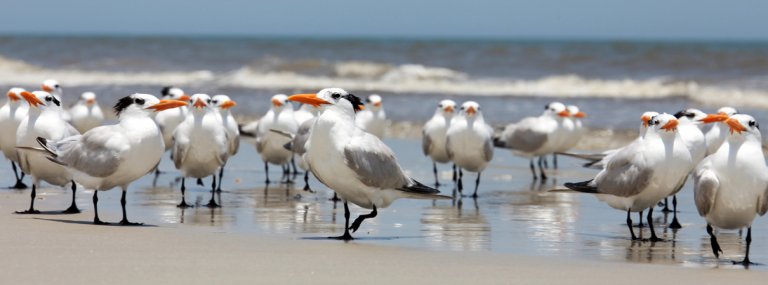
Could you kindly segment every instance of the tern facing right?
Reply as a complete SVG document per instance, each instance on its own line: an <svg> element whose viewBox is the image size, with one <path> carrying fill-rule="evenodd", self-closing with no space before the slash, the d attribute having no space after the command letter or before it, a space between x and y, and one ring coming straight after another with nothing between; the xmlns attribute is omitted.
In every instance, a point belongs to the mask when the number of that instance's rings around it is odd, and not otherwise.
<svg viewBox="0 0 768 285"><path fill-rule="evenodd" d="M376 217L378 208L385 208L398 198L437 199L450 197L438 195L439 191L424 185L406 175L398 163L391 149L375 136L355 126L355 109L362 105L359 98L339 88L326 88L315 94L300 94L289 97L290 100L313 105L319 107L320 113L310 133L307 152L304 156L313 174L324 184L335 191L344 200L345 216L345 233L335 239L353 240L349 230L356 231L365 219ZM348 201L361 207L372 209L372 213L361 215L349 226L350 215Z"/></svg>
<svg viewBox="0 0 768 285"><path fill-rule="evenodd" d="M278 94L271 97L272 108L258 121L255 146L264 163L265 173L266 178L265 183L270 184L268 166L270 164L281 165L283 169L283 177L287 179L285 182L290 182L290 168L289 163L293 156L293 152L283 146L291 141L291 139L280 134L271 131L272 129L286 133L295 134L299 127L294 117L293 107L287 96L283 94Z"/></svg>
<svg viewBox="0 0 768 285"><path fill-rule="evenodd" d="M751 225L756 215L765 215L768 210L768 167L765 162L761 144L762 139L758 123L750 115L736 114L725 121L731 131L727 139L716 152L703 160L696 169L694 175L694 195L698 213L707 220L707 231L710 236L712 250L716 258L722 252L713 230L713 226L722 229L740 229L744 227L748 229L746 239L747 244L745 258L740 262L733 262L737 264L750 265L749 252L752 239L751 234Z"/></svg>
<svg viewBox="0 0 768 285"><path fill-rule="evenodd" d="M229 157L234 156L239 151L240 139L240 134L238 125L229 108L236 106L236 102L232 100L226 95L220 94L212 96L212 104L218 111L227 135ZM219 182L216 191L221 193L221 188L225 164L221 168L219 174Z"/></svg>
<svg viewBox="0 0 768 285"><path fill-rule="evenodd" d="M662 114L653 118L644 138L618 151L610 160L602 171L592 180L576 183L565 183L565 187L580 192L599 194L598 198L614 208L627 212L627 225L630 231L632 240L637 240L633 230L630 212L639 212L649 208L647 220L651 233L650 241L660 241L654 231L652 219L653 207L657 202L670 195L683 184L689 172L692 162L691 156L677 130L678 121L674 116L667 114Z"/></svg>

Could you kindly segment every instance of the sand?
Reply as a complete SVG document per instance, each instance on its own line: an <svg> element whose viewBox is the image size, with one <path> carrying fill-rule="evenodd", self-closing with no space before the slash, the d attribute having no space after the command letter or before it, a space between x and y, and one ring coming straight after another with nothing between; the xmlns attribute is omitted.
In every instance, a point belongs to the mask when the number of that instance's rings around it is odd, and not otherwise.
<svg viewBox="0 0 768 285"><path fill-rule="evenodd" d="M768 272L725 269L696 268L573 260L543 257L531 257L497 253L435 251L323 240L310 240L287 236L228 233L202 230L170 224L134 227L96 226L87 222L93 214L89 211L75 215L14 215L11 210L24 208L26 201L8 190L0 193L0 240L3 256L0 260L3 284L138 284L183 284L280 283L289 284L413 284L417 283L440 284L466 284L470 282L488 284L599 284L603 283L642 284L661 282L672 284L707 284L727 282L735 284L754 284L768 280Z"/></svg>

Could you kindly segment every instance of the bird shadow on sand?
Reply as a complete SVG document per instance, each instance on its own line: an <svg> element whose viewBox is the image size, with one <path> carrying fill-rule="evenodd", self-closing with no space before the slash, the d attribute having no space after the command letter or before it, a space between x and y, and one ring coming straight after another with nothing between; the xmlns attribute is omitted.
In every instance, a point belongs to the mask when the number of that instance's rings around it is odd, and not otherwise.
<svg viewBox="0 0 768 285"><path fill-rule="evenodd" d="M29 216L48 215L55 215L53 216L62 215L71 215L78 214L82 213L82 211L79 213L69 213L58 210L59 211L38 211L40 212L35 214L31 214L15 212L13 213L20 216Z"/></svg>
<svg viewBox="0 0 768 285"><path fill-rule="evenodd" d="M396 236L386 237L382 236L380 237L354 237L353 241L357 240L358 241L386 241L390 240L409 239L416 239L425 238L425 236ZM306 240L319 240L336 241L338 240L328 236L315 236L311 237L302 237L299 239Z"/></svg>
<svg viewBox="0 0 768 285"><path fill-rule="evenodd" d="M42 218L35 218L33 219L55 222L71 224L91 225L98 226L106 226L129 227L159 227L156 225L147 224L131 225L122 225L118 222L111 222L107 224L99 225L95 224L91 221L66 220L62 219Z"/></svg>

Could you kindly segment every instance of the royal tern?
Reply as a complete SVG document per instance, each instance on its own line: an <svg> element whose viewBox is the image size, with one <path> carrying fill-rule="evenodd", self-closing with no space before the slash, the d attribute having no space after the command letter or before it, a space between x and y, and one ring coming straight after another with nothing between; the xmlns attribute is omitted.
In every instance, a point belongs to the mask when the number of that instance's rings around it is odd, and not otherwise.
<svg viewBox="0 0 768 285"><path fill-rule="evenodd" d="M80 132L83 133L102 124L104 120L104 116L102 110L97 102L95 93L91 92L83 92L80 99L74 106L72 106L69 110L72 125Z"/></svg>
<svg viewBox="0 0 768 285"><path fill-rule="evenodd" d="M426 122L422 130L422 147L423 153L433 161L433 170L435 178L435 185L439 186L437 163L443 164L450 162L446 147L446 135L450 122L453 117L456 104L453 100L442 100L437 107L432 118ZM454 172L456 171L454 165Z"/></svg>
<svg viewBox="0 0 768 285"><path fill-rule="evenodd" d="M256 140L255 144L257 151L261 156L264 163L266 180L266 184L270 184L268 168L268 164L282 165L283 171L283 176L287 179L286 182L290 182L290 169L289 164L294 154L283 146L291 141L291 139L279 134L275 133L269 130L275 130L293 134L297 133L298 125L293 115L293 107L287 96L283 94L278 94L271 97L272 108L259 120L256 136Z"/></svg>
<svg viewBox="0 0 768 285"><path fill-rule="evenodd" d="M119 186L122 190L121 202L122 210L121 225L139 225L128 221L126 213L126 192L130 183L150 172L159 163L165 148L161 131L151 117L151 111L158 112L187 105L185 102L174 100L159 100L154 96L147 94L134 94L120 99L114 107L119 123L97 127L83 134L60 139L42 137L36 140L49 154L49 159L68 168L77 182L87 189L94 189L93 199L94 207L94 224L105 224L98 217L98 191L106 191Z"/></svg>
<svg viewBox="0 0 768 285"><path fill-rule="evenodd" d="M723 124L715 124L706 132L705 136L707 148L707 155L711 154L717 151L722 144L726 139L728 135L727 125ZM717 110L717 114L711 114L707 116L703 122L707 123L716 122L722 122L730 116L737 114L739 112L737 110L731 107L723 107Z"/></svg>
<svg viewBox="0 0 768 285"><path fill-rule="evenodd" d="M27 91L21 88L11 88L7 93L8 102L0 108L0 134L0 148L7 159L11 161L13 171L17 182L9 188L14 189L26 189L28 186L23 183L24 173L19 174L17 169L18 157L16 147L16 132L20 123L27 115L29 109L29 105L21 101L21 92Z"/></svg>
<svg viewBox="0 0 768 285"><path fill-rule="evenodd" d="M57 80L49 79L44 81L41 85L41 89L51 94L61 102L63 102L63 89ZM70 122L71 120L70 114L65 110L63 106L59 109L60 115L65 121Z"/></svg>
<svg viewBox="0 0 768 285"><path fill-rule="evenodd" d="M212 105L212 98L206 94L193 94L188 102L192 107L184 121L176 127L173 137L172 155L175 167L181 171L182 175L181 188L182 200L178 207L190 207L185 200L185 178L190 177L201 179L208 176L213 176L211 194L211 198L207 206L212 208L219 207L214 198L214 193L216 189L216 173L226 162L230 153L230 142L221 117L216 109Z"/></svg>
<svg viewBox="0 0 768 285"><path fill-rule="evenodd" d="M22 120L16 133L16 148L33 148L37 146L37 138L42 137L57 140L80 134L77 130L61 118L61 102L53 95L44 91L35 91L31 93L25 91L20 94L29 104L29 115ZM49 160L43 155L31 151L17 150L20 165L23 172L31 175L33 181L30 206L29 210L16 212L26 214L35 214L40 213L34 207L37 187L40 185L40 181L45 181L53 185L64 186L71 182L72 200L70 207L63 212L68 213L80 213L76 205L76 183L72 180L72 176L66 168Z"/></svg>
<svg viewBox="0 0 768 285"><path fill-rule="evenodd" d="M366 100L367 108L358 112L356 119L356 125L367 132L372 134L380 138L383 138L386 132L388 125L385 112L382 105L382 97L376 94L371 94Z"/></svg>
<svg viewBox="0 0 768 285"><path fill-rule="evenodd" d="M752 116L740 114L735 114L725 121L730 130L730 134L717 151L703 160L697 167L694 173L694 193L696 206L699 213L707 222L707 231L710 237L712 251L717 258L722 251L713 232L713 226L722 229L740 229L744 227L748 229L746 239L747 244L745 258L740 262L733 262L737 264L750 265L749 252L752 239L751 234L751 225L756 215L765 215L768 210L768 170L762 149L762 139L758 124Z"/></svg>
<svg viewBox="0 0 768 285"><path fill-rule="evenodd" d="M449 198L438 194L438 190L425 186L406 175L398 163L391 149L375 136L355 126L355 111L361 104L360 99L339 88L326 88L315 94L302 94L290 96L290 100L320 107L320 113L310 133L309 146L304 156L313 174L325 185L337 192L344 201L345 215L345 233L336 239L353 240L349 230L356 231L365 219L376 217L378 208L386 208L397 198L419 198L426 199ZM372 213L361 215L349 226L350 215L348 201L364 208L372 209Z"/></svg>
<svg viewBox="0 0 768 285"><path fill-rule="evenodd" d="M528 117L521 120L520 122L506 126L503 132L498 137L494 138L494 145L497 147L511 149L514 154L526 157L530 157L530 166L534 180L538 179L533 161L535 157L540 157L538 162L540 173L540 178L545 181L547 178L542 165L543 161L542 156L553 153L560 144L565 134L561 130L563 119L570 116L566 106L558 102L553 102L546 105L543 114L537 117Z"/></svg>
<svg viewBox="0 0 768 285"><path fill-rule="evenodd" d="M677 130L678 121L674 116L667 114L660 114L653 118L644 139L638 141L618 151L610 160L606 166L594 179L577 183L565 183L566 187L576 191L597 194L599 199L616 209L626 211L627 215L627 223L633 240L637 239L632 228L630 212L639 212L649 208L647 220L651 233L650 241L660 241L655 232L652 221L653 207L660 200L668 196L684 183L692 163L691 155Z"/></svg>
<svg viewBox="0 0 768 285"><path fill-rule="evenodd" d="M563 119L563 128L565 135L561 145L559 146L557 150L553 155L553 166L556 170L558 168L557 157L557 152L566 152L568 151L577 145L583 136L585 131L583 127L582 119L586 117L586 113L582 112L576 105L568 105L566 108L570 116Z"/></svg>
<svg viewBox="0 0 768 285"><path fill-rule="evenodd" d="M178 108L173 108L163 111L158 112L155 117L158 126L162 132L166 150L170 149L173 145L172 139L175 129L181 122L185 120L187 114L188 108L185 106ZM186 103L189 99L182 89L170 86L166 86L161 90L162 100L175 100L182 101Z"/></svg>
<svg viewBox="0 0 768 285"><path fill-rule="evenodd" d="M485 123L479 104L473 101L467 101L462 104L457 115L452 118L449 126L446 132L446 151L450 160L458 167L458 189L460 193L463 191L462 181L463 175L463 170L477 173L475 188L472 197L476 198L482 172L487 166L493 157L493 143L492 141L493 131L491 127Z"/></svg>
<svg viewBox="0 0 768 285"><path fill-rule="evenodd" d="M229 157L233 156L239 151L240 137L239 128L235 119L231 113L230 108L236 106L236 102L232 100L226 95L219 94L212 97L212 104L220 114L224 128L227 134ZM219 181L217 191L220 192L223 181L223 175L225 164L221 168L219 175Z"/></svg>

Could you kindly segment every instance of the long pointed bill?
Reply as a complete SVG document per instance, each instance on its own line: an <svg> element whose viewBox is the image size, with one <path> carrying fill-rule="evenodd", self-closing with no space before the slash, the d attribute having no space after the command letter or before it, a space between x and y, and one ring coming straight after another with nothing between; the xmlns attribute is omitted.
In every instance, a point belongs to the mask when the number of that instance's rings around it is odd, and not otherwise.
<svg viewBox="0 0 768 285"><path fill-rule="evenodd" d="M454 111L454 107L452 106L447 106L443 108L444 112L449 113L453 113Z"/></svg>
<svg viewBox="0 0 768 285"><path fill-rule="evenodd" d="M471 106L469 106L468 108L467 106L466 112L468 116L474 116L476 112L475 108Z"/></svg>
<svg viewBox="0 0 768 285"><path fill-rule="evenodd" d="M559 115L561 117L569 117L570 115L570 113L566 110L564 110L556 114Z"/></svg>
<svg viewBox="0 0 768 285"><path fill-rule="evenodd" d="M95 99L87 99L86 102L86 104L90 105L94 105L92 104L96 103Z"/></svg>
<svg viewBox="0 0 768 285"><path fill-rule="evenodd" d="M44 103L38 99L35 95L29 92L25 91L20 94L27 102L28 102L30 106L36 107L42 105L44 105Z"/></svg>
<svg viewBox="0 0 768 285"><path fill-rule="evenodd" d="M176 100L183 101L186 103L186 101L190 100L190 96L189 96L185 94L182 95Z"/></svg>
<svg viewBox="0 0 768 285"><path fill-rule="evenodd" d="M379 107L383 104L380 102L376 102L372 104L374 105L372 106Z"/></svg>
<svg viewBox="0 0 768 285"><path fill-rule="evenodd" d="M20 100L21 98L19 95L14 92L9 91L7 94L7 96L12 102L16 102Z"/></svg>
<svg viewBox="0 0 768 285"><path fill-rule="evenodd" d="M729 119L729 116L725 114L720 113L718 114L708 114L705 118L698 120L704 123L710 123L721 122L725 121Z"/></svg>
<svg viewBox="0 0 768 285"><path fill-rule="evenodd" d="M199 109L201 109L207 106L200 98L197 98L194 103L193 106Z"/></svg>
<svg viewBox="0 0 768 285"><path fill-rule="evenodd" d="M578 118L584 118L586 117L586 113L582 112L577 112L577 113L573 115L573 117Z"/></svg>
<svg viewBox="0 0 768 285"><path fill-rule="evenodd" d="M733 134L734 132L741 133L747 130L739 121L732 118L726 120L726 124L728 125L730 129L730 133Z"/></svg>
<svg viewBox="0 0 768 285"><path fill-rule="evenodd" d="M281 101L275 98L271 100L271 101L273 105L273 106L278 107L280 107L284 104Z"/></svg>
<svg viewBox="0 0 768 285"><path fill-rule="evenodd" d="M648 127L648 124L651 118L650 116L641 116L641 120L643 125L643 127Z"/></svg>
<svg viewBox="0 0 768 285"><path fill-rule="evenodd" d="M41 87L42 90L50 93L51 92L55 91L54 90L53 88L47 85L43 84Z"/></svg>
<svg viewBox="0 0 768 285"><path fill-rule="evenodd" d="M235 101L230 100L221 104L220 107L221 109L225 109L225 110L233 107L237 105Z"/></svg>
<svg viewBox="0 0 768 285"><path fill-rule="evenodd" d="M160 102L154 105L148 107L145 109L150 109L155 111L157 112L169 109L185 106L187 105L187 103L183 101L175 100L160 100Z"/></svg>
<svg viewBox="0 0 768 285"><path fill-rule="evenodd" d="M289 95L288 100L302 103L314 106L314 107L318 107L321 105L326 104L330 104L330 103L320 98L318 98L316 94L296 94L291 96L290 97Z"/></svg>
<svg viewBox="0 0 768 285"><path fill-rule="evenodd" d="M668 122L663 126L660 128L662 129L669 132L675 131L678 125L678 120L671 120Z"/></svg>

